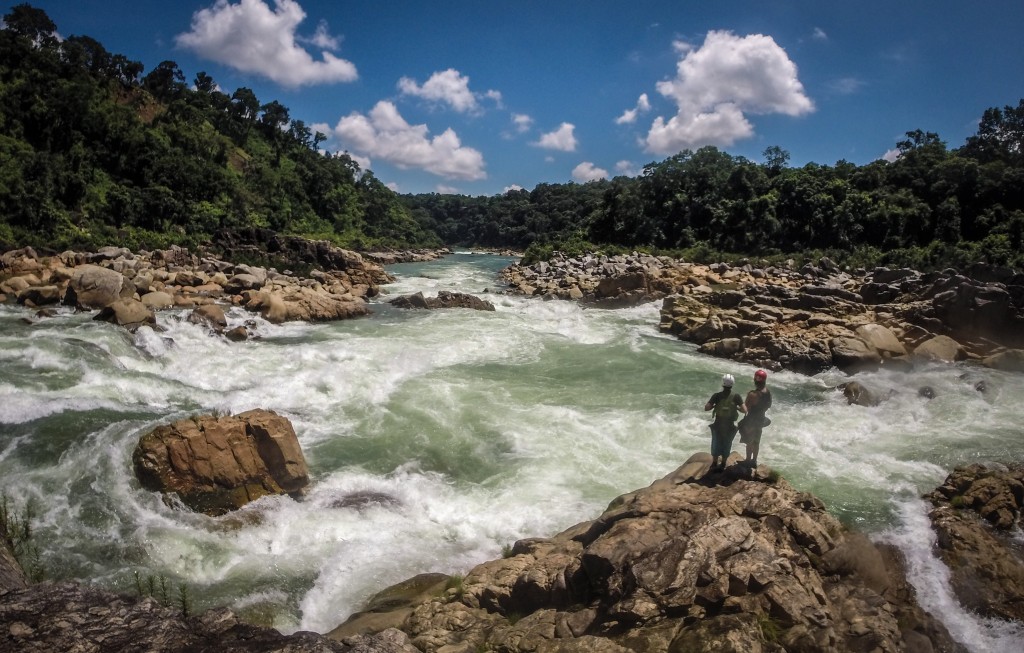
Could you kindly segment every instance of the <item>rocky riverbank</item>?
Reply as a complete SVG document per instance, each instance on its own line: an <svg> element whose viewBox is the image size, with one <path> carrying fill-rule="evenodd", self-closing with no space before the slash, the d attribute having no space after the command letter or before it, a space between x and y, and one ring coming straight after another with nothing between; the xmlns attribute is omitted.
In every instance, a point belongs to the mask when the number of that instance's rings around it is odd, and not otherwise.
<svg viewBox="0 0 1024 653"><path fill-rule="evenodd" d="M304 278L290 271L232 262L174 247L167 250L132 252L124 248L108 247L89 253L69 251L50 256L39 256L31 247L0 254L0 302L13 301L38 311L37 316L46 316L50 310L66 305L85 311L98 311L95 319L110 321L131 330L156 324L155 311L167 308L198 308L195 319L209 324L218 331L234 331L234 338L246 338L246 324L228 325L221 306L240 306L259 314L270 322L338 320L367 314L367 299L380 293L380 285L393 280L379 264L365 260L360 254L337 248L328 243L295 239L287 241L294 251L288 256L304 256L307 263L317 266ZM235 255L241 257L249 250L235 250Z"/></svg>
<svg viewBox="0 0 1024 653"><path fill-rule="evenodd" d="M966 274L951 270L924 274L908 269L843 270L827 259L799 269L768 267L695 264L669 258L635 254L611 257L590 255L577 258L556 255L552 260L527 266L513 265L502 273L512 292L552 299L566 299L597 307L612 308L662 300L660 330L697 345L703 353L774 370L784 369L813 374L835 367L850 373L882 366L905 370L920 362L972 360L991 367L1024 372L1024 276L1012 270L978 264Z"/></svg>
<svg viewBox="0 0 1024 653"><path fill-rule="evenodd" d="M505 557L478 565L462 578L428 573L382 591L359 613L325 636L305 632L286 637L270 629L243 624L228 610L216 609L195 617L150 598L132 598L70 583L28 584L6 556L0 559L0 651L290 651L449 653L464 651L645 653L662 651L803 652L887 651L956 652L972 650L954 640L938 618L922 610L906 580L900 552L842 527L816 498L794 488L763 466L753 470L734 464L722 473L710 473L708 454L697 454L676 470L647 487L619 496L598 518L572 526L556 536L517 541ZM937 506L932 516L961 601L980 597L984 613L1021 623L1019 586L1024 560L1011 532L1021 527L1021 466L976 465L955 471L930 497Z"/></svg>

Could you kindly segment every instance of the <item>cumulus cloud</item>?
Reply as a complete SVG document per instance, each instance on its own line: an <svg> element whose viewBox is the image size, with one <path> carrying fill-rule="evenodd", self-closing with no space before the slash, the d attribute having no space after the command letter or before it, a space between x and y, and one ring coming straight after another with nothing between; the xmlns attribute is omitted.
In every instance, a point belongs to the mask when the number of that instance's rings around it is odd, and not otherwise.
<svg viewBox="0 0 1024 653"><path fill-rule="evenodd" d="M525 189L517 184L513 184L506 186L503 190L503 194L505 194L514 191L520 191Z"/></svg>
<svg viewBox="0 0 1024 653"><path fill-rule="evenodd" d="M341 119L332 131L335 137L361 155L382 159L402 169L416 168L449 179L477 180L486 178L485 165L482 153L472 148L463 146L455 132L449 128L439 135L430 137L427 125L411 125L402 117L393 103L386 101L379 101L367 116L356 111Z"/></svg>
<svg viewBox="0 0 1024 653"><path fill-rule="evenodd" d="M511 119L515 126L517 132L522 133L529 131L533 124L533 120L529 115L523 114L517 114L513 113Z"/></svg>
<svg viewBox="0 0 1024 653"><path fill-rule="evenodd" d="M588 182L607 178L608 174L606 170L595 166L592 162L584 161L575 167L572 172L573 179L580 182Z"/></svg>
<svg viewBox="0 0 1024 653"><path fill-rule="evenodd" d="M190 31L176 36L177 46L193 51L203 58L218 62L244 72L263 76L283 86L292 87L314 84L353 81L359 77L354 64L333 54L329 50L336 49L339 41L328 33L326 23L321 22L314 36L307 39L297 36L297 27L307 16L296 0L276 0L273 11L263 0L240 0L236 5L227 0L217 0L212 7L194 12ZM321 47L320 59L316 60L296 42L304 40Z"/></svg>
<svg viewBox="0 0 1024 653"><path fill-rule="evenodd" d="M882 155L881 159L891 163L895 162L900 156L901 152L897 149L889 149Z"/></svg>
<svg viewBox="0 0 1024 653"><path fill-rule="evenodd" d="M571 123L563 122L557 130L542 135L540 140L533 144L541 148L569 152L575 151L577 144L577 140L574 134L574 130L575 126Z"/></svg>
<svg viewBox="0 0 1024 653"><path fill-rule="evenodd" d="M640 170L637 169L633 161L625 160L619 160L615 166L616 172L620 175L635 177L640 174Z"/></svg>
<svg viewBox="0 0 1024 653"><path fill-rule="evenodd" d="M442 184L438 184L436 187L436 192L440 194L459 194L459 189L453 186Z"/></svg>
<svg viewBox="0 0 1024 653"><path fill-rule="evenodd" d="M484 97L492 100L500 105L502 95L498 91L490 90L483 94L476 94L469 89L469 77L463 75L455 69L450 68L446 70L433 73L429 79L421 85L411 78L403 76L398 83L398 87L402 94L423 98L429 101L448 105L457 112L464 113L478 113L481 109L477 98Z"/></svg>
<svg viewBox="0 0 1024 653"><path fill-rule="evenodd" d="M639 114L640 113L648 111L651 107L648 96L645 92L644 94L641 94L636 105L633 109L626 110L622 115L615 120L615 124L631 124L635 122Z"/></svg>
<svg viewBox="0 0 1024 653"><path fill-rule="evenodd" d="M660 116L655 119L646 138L646 149L652 153L666 154L707 145L729 146L738 140L753 136L753 127L745 115L776 113L797 116L813 111L814 107L797 76L797 69L784 50L769 36L757 34L740 37L728 31L710 31L699 49L677 41L675 47L682 56L678 64L676 78L657 83L657 91L676 102L679 112L667 120Z"/></svg>

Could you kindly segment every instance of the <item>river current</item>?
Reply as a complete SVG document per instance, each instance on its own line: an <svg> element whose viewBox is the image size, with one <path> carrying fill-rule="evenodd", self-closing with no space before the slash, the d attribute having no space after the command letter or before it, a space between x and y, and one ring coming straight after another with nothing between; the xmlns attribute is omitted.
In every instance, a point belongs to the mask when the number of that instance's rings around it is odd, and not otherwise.
<svg viewBox="0 0 1024 653"><path fill-rule="evenodd" d="M129 593L137 590L136 576L186 587L196 610L226 603L247 618L285 631L330 631L383 587L423 572L464 573L523 537L548 536L598 515L615 496L650 484L711 443L703 406L725 372L735 374L740 392L750 389L753 368L706 356L657 330L659 303L613 311L502 294L497 272L515 259L460 252L435 262L390 266L397 279L373 305L370 317L332 323L271 325L238 308L228 311L229 326L250 321L259 338L232 344L187 321L188 310L159 312L160 332L146 328L134 334L68 310L42 321L20 306L0 305L0 487L13 505L33 507L35 536L47 578L82 580ZM1024 650L1024 632L1003 623L978 619L962 610L948 591L948 570L931 554L932 536L920 495L940 484L952 467L976 461L1021 460L1024 376L960 365L934 365L910 373L880 372L858 375L862 383L891 397L876 408L849 406L833 388L846 377L835 370L811 377L784 372L768 376L775 402L759 456L797 487L820 497L843 523L903 548L924 608L941 615L955 636L976 651ZM140 488L132 473L131 454L140 436L161 424L201 413L239 413L252 408L272 409L293 421L313 478L305 501L267 497L233 514L215 519L183 510ZM496 312L464 310L404 311L387 305L387 298L420 290L430 296L441 290L467 291L494 302ZM934 400L918 396L922 385L935 389Z"/></svg>

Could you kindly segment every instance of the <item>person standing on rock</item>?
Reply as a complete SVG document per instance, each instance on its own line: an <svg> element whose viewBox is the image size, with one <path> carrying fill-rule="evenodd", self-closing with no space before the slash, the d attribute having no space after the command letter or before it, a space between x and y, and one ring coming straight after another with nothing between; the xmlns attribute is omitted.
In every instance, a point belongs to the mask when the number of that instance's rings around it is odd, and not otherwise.
<svg viewBox="0 0 1024 653"><path fill-rule="evenodd" d="M746 416L739 422L738 427L741 436L740 441L746 445L746 464L751 467L756 467L760 441L763 427L770 423L765 414L772 404L772 396L766 385L767 373L759 368L754 374L754 380L755 388L747 394L744 404Z"/></svg>
<svg viewBox="0 0 1024 653"><path fill-rule="evenodd" d="M725 469L727 459L731 452L733 440L737 431L736 421L740 412L747 412L742 399L732 391L734 384L734 377L730 374L725 374L722 378L722 390L713 394L705 406L705 411L714 410L715 421L710 425L712 436L712 443L711 447L712 461L711 471Z"/></svg>

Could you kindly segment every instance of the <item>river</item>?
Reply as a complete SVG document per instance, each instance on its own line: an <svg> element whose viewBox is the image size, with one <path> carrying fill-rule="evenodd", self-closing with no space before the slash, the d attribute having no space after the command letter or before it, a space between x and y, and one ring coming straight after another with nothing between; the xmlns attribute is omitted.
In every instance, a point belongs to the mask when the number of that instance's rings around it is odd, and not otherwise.
<svg viewBox="0 0 1024 653"><path fill-rule="evenodd" d="M134 335L68 310L42 321L20 306L0 305L0 488L15 506L31 505L43 569L49 578L84 580L129 593L152 578L186 588L196 610L225 603L249 619L287 631L329 631L381 588L422 572L464 573L523 537L548 536L599 514L613 498L665 476L711 440L703 407L725 371L735 374L740 392L750 389L753 368L699 355L694 346L657 332L659 303L614 312L501 294L498 273L512 258L459 252L438 261L390 266L397 279L373 305L370 317L332 323L271 325L238 308L228 311L230 326L250 321L259 338L232 344L187 321L188 310L159 312L160 333L147 328ZM768 376L775 400L759 457L797 487L819 496L843 523L903 547L925 608L940 614L956 637L976 651L1024 650L1024 633L1004 623L977 619L961 610L948 591L947 571L933 556L922 493L936 487L954 466L977 461L1023 459L1020 430L1024 376L958 365L933 365L908 373L881 372L858 375L863 384L892 397L876 408L849 406L832 388L845 377L834 371L811 377L782 372ZM267 497L232 515L213 518L178 509L140 488L132 473L131 454L140 436L159 425L200 413L239 413L252 408L273 409L292 420L311 469L312 483L305 501ZM495 303L495 312L463 310L404 311L384 303L389 295L446 290L475 293ZM936 390L932 401L917 395L923 385Z"/></svg>

